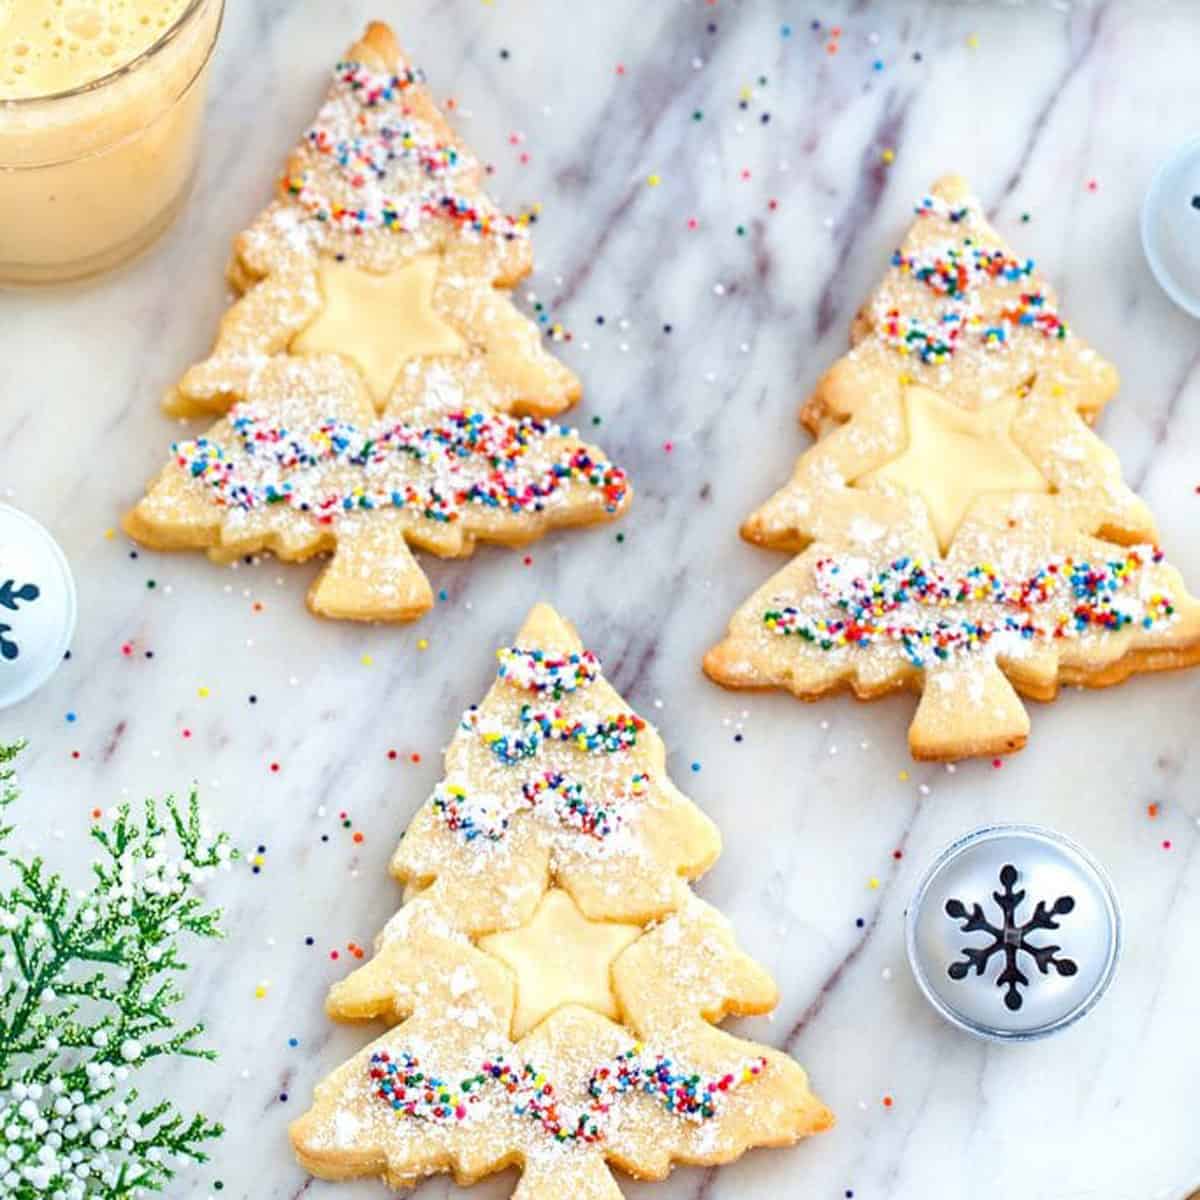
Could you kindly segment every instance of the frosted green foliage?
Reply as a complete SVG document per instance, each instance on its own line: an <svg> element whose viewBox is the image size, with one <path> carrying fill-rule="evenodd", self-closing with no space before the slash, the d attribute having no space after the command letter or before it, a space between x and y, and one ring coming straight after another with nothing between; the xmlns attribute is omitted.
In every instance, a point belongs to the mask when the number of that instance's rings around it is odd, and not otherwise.
<svg viewBox="0 0 1200 1200"><path fill-rule="evenodd" d="M8 853L4 844L13 826L0 827L0 1151L0 1199L7 1200L121 1200L160 1192L181 1166L205 1161L203 1146L223 1130L203 1115L183 1115L167 1100L142 1098L130 1082L136 1070L165 1057L213 1058L212 1052L197 1045L202 1025L180 1028L173 1010L183 995L177 982L188 967L179 955L186 939L219 937L218 912L205 906L196 885L235 857L224 834L211 838L202 827L195 792L186 804L146 802L139 815L124 805L91 832L100 849L88 889L73 890L38 857L27 861ZM0 816L8 817L18 797L13 762L21 746L0 746Z"/></svg>

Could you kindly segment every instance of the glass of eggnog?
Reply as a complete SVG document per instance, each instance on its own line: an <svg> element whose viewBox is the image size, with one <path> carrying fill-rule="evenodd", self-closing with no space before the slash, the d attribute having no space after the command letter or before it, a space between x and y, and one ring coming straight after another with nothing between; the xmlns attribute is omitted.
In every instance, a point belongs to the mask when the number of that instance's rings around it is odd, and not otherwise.
<svg viewBox="0 0 1200 1200"><path fill-rule="evenodd" d="M77 278L107 269L140 251L169 225L184 201L194 171L201 132L207 72L222 17L223 0L0 0L0 285L31 285Z"/></svg>

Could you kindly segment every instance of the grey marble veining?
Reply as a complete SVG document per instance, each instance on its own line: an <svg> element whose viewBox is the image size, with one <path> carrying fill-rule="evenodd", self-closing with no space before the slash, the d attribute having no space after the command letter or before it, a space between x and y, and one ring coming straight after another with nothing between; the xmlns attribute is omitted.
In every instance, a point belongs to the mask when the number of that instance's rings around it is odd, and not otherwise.
<svg viewBox="0 0 1200 1200"><path fill-rule="evenodd" d="M1200 972L1196 719L1200 673L1139 678L1119 688L1035 707L1031 748L1003 765L914 766L903 744L912 700L803 706L781 696L733 696L704 681L698 663L737 603L784 560L738 542L738 521L785 478L806 440L794 421L801 398L844 345L849 322L930 180L949 168L969 175L1001 229L1049 270L1069 320L1120 367L1124 386L1099 426L1159 518L1163 544L1195 588L1200 586L1195 454L1200 434L1200 331L1156 289L1137 244L1137 208L1156 162L1197 127L1200 14L1191 4L1046 5L637 3L232 0L216 66L203 171L183 220L148 256L116 276L78 289L0 297L0 495L50 525L73 561L82 611L72 659L35 699L0 715L0 736L29 736L19 840L79 862L91 806L199 784L207 807L247 851L266 846L261 874L244 865L220 885L230 938L198 955L188 1008L206 1019L221 1062L181 1066L167 1085L181 1104L220 1113L230 1129L211 1165L180 1180L171 1195L266 1199L380 1196L380 1186L309 1184L291 1159L284 1132L321 1076L364 1044L369 1031L333 1028L322 1015L324 990L347 970L346 943L368 945L399 899L384 869L395 840L438 776L438 753L460 711L487 687L493 647L509 638L534 599L548 598L579 625L631 702L662 729L675 778L721 825L726 850L698 890L732 917L745 946L775 972L783 998L775 1017L743 1023L756 1036L794 1052L840 1120L835 1131L789 1151L757 1152L716 1174L682 1169L662 1186L621 1182L628 1196L675 1200L755 1197L1178 1200L1200 1182L1195 1001ZM224 571L199 558L142 555L104 533L139 493L177 431L156 408L161 391L206 348L226 299L221 270L230 240L267 197L285 151L315 109L331 62L370 16L390 18L475 149L495 165L493 192L510 206L542 200L532 292L575 336L560 352L582 375L586 399L574 418L631 472L638 495L621 526L555 536L521 555L486 549L471 562L427 564L447 600L412 628L357 628L315 622L301 602L313 569L268 563ZM945 1026L920 997L903 962L903 906L926 862L965 829L1000 819L1050 823L1083 843L1108 866L1123 900L1127 945L1113 988L1093 1015L1057 1038L1030 1046L984 1046ZM836 56L808 26L813 17L843 27ZM475 1189L484 1200L509 1195L509 1175ZM460 1194L440 1179L419 1190L423 1200Z"/></svg>

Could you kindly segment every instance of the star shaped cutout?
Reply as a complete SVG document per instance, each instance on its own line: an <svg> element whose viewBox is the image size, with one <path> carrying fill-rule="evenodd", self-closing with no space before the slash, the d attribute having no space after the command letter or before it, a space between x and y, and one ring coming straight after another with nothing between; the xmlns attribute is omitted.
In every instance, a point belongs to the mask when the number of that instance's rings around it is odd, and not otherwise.
<svg viewBox="0 0 1200 1200"><path fill-rule="evenodd" d="M1010 429L1019 404L1019 398L999 402L975 412L957 407L928 388L910 387L903 394L908 440L906 448L897 458L853 481L857 487L883 483L922 497L942 552L946 551L969 508L980 494L1000 492L1049 492L1049 486L1032 462L1011 438Z"/></svg>
<svg viewBox="0 0 1200 1200"><path fill-rule="evenodd" d="M568 1004L580 1005L617 1021L621 1014L611 985L611 968L618 955L641 935L643 929L636 925L592 921L584 916L566 890L552 889L546 893L530 921L522 928L483 936L476 945L508 966L516 977L516 1000L511 1037L519 1040L552 1012Z"/></svg>
<svg viewBox="0 0 1200 1200"><path fill-rule="evenodd" d="M314 320L292 339L291 352L301 354L335 353L347 357L359 367L378 405L386 401L404 362L417 357L465 354L468 343L433 308L433 291L441 262L438 255L421 255L389 274L374 274L344 262L322 260L319 271L323 305Z"/></svg>

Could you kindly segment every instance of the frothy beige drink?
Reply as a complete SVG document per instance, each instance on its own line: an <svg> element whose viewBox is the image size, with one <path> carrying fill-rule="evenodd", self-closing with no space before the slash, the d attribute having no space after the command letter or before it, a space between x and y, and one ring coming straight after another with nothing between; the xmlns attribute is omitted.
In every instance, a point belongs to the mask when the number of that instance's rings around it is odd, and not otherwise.
<svg viewBox="0 0 1200 1200"><path fill-rule="evenodd" d="M48 282L88 274L112 265L139 250L169 223L185 196L196 158L208 63L220 21L223 0L0 0L0 283Z"/></svg>

